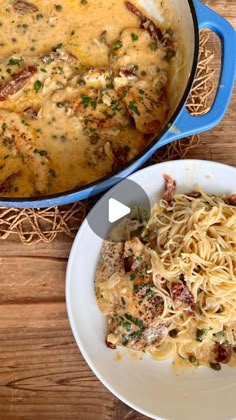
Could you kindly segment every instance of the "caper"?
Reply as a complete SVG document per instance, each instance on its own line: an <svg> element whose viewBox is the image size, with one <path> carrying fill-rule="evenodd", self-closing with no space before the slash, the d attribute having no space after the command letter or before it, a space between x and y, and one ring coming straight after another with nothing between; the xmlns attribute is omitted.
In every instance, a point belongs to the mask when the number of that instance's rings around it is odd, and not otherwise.
<svg viewBox="0 0 236 420"><path fill-rule="evenodd" d="M189 357L189 361L192 365L197 366L199 364L197 359L194 355L190 355Z"/></svg>
<svg viewBox="0 0 236 420"><path fill-rule="evenodd" d="M169 331L169 334L172 338L176 338L178 335L179 331L177 329L173 329Z"/></svg>
<svg viewBox="0 0 236 420"><path fill-rule="evenodd" d="M97 133L94 133L94 134L90 136L90 143L93 144L97 144L97 143L99 139L99 137Z"/></svg>
<svg viewBox="0 0 236 420"><path fill-rule="evenodd" d="M212 362L211 361L210 366L213 370L220 371L221 369L221 365L218 363Z"/></svg>
<svg viewBox="0 0 236 420"><path fill-rule="evenodd" d="M166 51L165 59L168 63L176 54L175 50L171 48L168 48Z"/></svg>
<svg viewBox="0 0 236 420"><path fill-rule="evenodd" d="M58 108L63 108L64 107L64 103L62 102L57 102L57 104L56 104Z"/></svg>

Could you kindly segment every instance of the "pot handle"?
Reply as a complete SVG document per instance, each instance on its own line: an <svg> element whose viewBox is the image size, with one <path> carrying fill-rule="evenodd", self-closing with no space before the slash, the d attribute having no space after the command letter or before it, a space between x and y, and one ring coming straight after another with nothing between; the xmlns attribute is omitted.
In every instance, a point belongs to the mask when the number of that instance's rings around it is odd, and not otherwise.
<svg viewBox="0 0 236 420"><path fill-rule="evenodd" d="M200 116L194 116L190 115L185 106L173 124L162 138L158 144L158 147L163 146L172 141L201 132L209 130L218 124L223 117L228 107L233 89L235 77L236 77L236 34L234 29L227 20L203 4L198 0L194 0L195 8L197 14L199 29L208 28L215 32L220 39L222 46L222 54L220 79L214 102L211 109L207 114Z"/></svg>

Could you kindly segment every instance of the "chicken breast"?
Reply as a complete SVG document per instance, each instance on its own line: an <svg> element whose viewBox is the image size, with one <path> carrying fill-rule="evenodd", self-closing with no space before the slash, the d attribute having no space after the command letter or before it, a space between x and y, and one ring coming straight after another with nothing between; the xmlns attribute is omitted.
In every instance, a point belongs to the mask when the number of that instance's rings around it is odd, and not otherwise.
<svg viewBox="0 0 236 420"><path fill-rule="evenodd" d="M146 30L129 28L123 31L117 41L113 44L113 48L111 56L111 65L116 76L114 80L114 86L116 91L123 99L127 107L128 111L134 120L137 130L145 134L154 134L159 132L168 114L167 88L168 74L168 62L166 58L166 51L162 44L152 38Z"/></svg>
<svg viewBox="0 0 236 420"><path fill-rule="evenodd" d="M153 134L158 133L161 129L166 118L168 113L168 106L166 94L166 91L164 87L159 88L159 85L152 85L145 81L140 81L135 83L128 90L123 99L131 116L133 117L137 130L142 133L147 134Z"/></svg>
<svg viewBox="0 0 236 420"><path fill-rule="evenodd" d="M116 243L108 241L104 241L99 259L95 276L95 289L96 293L97 301L101 310L105 315L112 314L114 309L120 302L120 287L121 283L125 283L124 288L126 285L125 273L123 255L124 245L121 243Z"/></svg>
<svg viewBox="0 0 236 420"><path fill-rule="evenodd" d="M147 269L149 262L148 257L144 251L144 246L137 237L128 241L124 244L104 241L98 264L95 279L95 288L97 301L101 311L108 317L108 329L106 341L108 347L114 348L118 345L123 345L136 350L152 348L153 346L162 342L168 333L168 326L161 320L160 316L163 311L163 298L157 294L150 277L147 273Z"/></svg>
<svg viewBox="0 0 236 420"><path fill-rule="evenodd" d="M9 156L13 157L20 156L23 165L27 165L30 166L34 179L35 194L46 192L49 170L49 157L47 156L47 152L38 148L34 140L34 135L33 131L23 117L21 119L19 114L2 110L0 110L0 125L2 128L1 138L2 136L2 142L6 149ZM11 177L11 174L7 175Z"/></svg>

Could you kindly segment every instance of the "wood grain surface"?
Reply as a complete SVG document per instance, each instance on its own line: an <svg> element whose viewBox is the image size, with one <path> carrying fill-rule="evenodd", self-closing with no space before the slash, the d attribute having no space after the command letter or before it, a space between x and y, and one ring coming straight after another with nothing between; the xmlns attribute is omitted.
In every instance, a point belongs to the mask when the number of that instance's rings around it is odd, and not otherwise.
<svg viewBox="0 0 236 420"><path fill-rule="evenodd" d="M34 246L25 246L13 239L0 242L0 416L0 420L20 419L35 420L121 420L125 419L140 420L145 418L120 402L98 381L85 362L74 341L68 322L65 303L65 272L67 260L72 241L63 235L51 244L38 244ZM235 93L223 122L212 131L202 134L200 145L186 157L210 159L230 164L236 166L236 120L235 116L236 106ZM227 18L235 27L236 23L236 0L209 0L204 2ZM212 45L218 57L214 66L219 68L219 48L213 41Z"/></svg>

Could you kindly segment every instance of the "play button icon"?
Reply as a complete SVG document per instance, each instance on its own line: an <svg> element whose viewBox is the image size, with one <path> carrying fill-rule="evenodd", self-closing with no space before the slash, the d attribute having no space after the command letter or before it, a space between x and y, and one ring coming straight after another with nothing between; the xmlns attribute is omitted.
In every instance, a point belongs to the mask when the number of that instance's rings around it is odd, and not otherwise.
<svg viewBox="0 0 236 420"><path fill-rule="evenodd" d="M108 210L108 219L110 223L113 223L121 219L125 216L131 213L131 208L123 204L117 200L113 198L110 198L108 202L109 209Z"/></svg>
<svg viewBox="0 0 236 420"><path fill-rule="evenodd" d="M124 179L116 178L117 184L102 196L95 205L87 216L86 220L90 227L96 235L105 240L106 239L117 242L128 240L131 230L138 229L145 224L145 220L148 220L150 213L150 203L146 192L135 182L129 179ZM95 187L91 195L93 196L96 194L100 193L99 187Z"/></svg>

